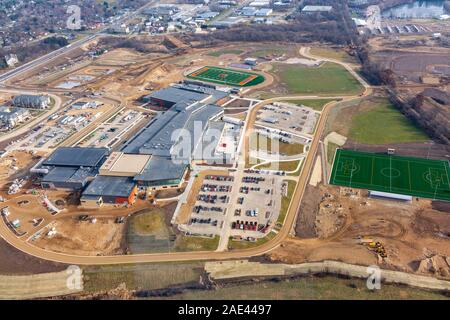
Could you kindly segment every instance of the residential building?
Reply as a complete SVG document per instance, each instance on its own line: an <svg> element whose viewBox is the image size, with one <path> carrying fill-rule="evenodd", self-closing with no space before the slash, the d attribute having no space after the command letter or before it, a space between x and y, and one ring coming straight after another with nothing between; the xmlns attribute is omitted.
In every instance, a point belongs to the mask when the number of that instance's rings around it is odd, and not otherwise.
<svg viewBox="0 0 450 320"><path fill-rule="evenodd" d="M26 108L39 109L46 109L50 106L51 100L49 96L43 95L20 95L13 98L13 105L16 107Z"/></svg>
<svg viewBox="0 0 450 320"><path fill-rule="evenodd" d="M29 110L21 108L12 107L8 107L2 106L4 107L0 107L0 124L1 128L7 129L11 129L17 126L18 124L23 122L30 117L30 113Z"/></svg>

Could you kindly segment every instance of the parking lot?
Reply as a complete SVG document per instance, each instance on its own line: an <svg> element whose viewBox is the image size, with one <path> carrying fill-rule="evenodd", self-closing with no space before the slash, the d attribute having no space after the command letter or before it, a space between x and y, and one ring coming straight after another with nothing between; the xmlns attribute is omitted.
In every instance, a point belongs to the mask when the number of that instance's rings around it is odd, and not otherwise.
<svg viewBox="0 0 450 320"><path fill-rule="evenodd" d="M72 135L90 124L102 114L112 108L113 106L94 101L91 101L83 103L87 106L83 108L74 107L80 104L79 102L67 107L51 116L43 123L32 128L29 133L14 145L14 148L18 148L27 150L42 149L53 149Z"/></svg>
<svg viewBox="0 0 450 320"><path fill-rule="evenodd" d="M206 176L201 186L186 227L188 232L195 234L214 235L224 236L228 234L233 237L252 241L265 236L276 223L281 209L282 188L284 177L281 173L275 174L268 171L247 169L239 181L232 176L210 175Z"/></svg>
<svg viewBox="0 0 450 320"><path fill-rule="evenodd" d="M123 110L106 122L102 124L94 131L82 139L78 144L78 146L87 147L107 147L112 148L125 138L125 136L137 125L146 118L141 112L133 110Z"/></svg>
<svg viewBox="0 0 450 320"><path fill-rule="evenodd" d="M265 128L260 126L256 126L255 128L255 132L261 136L265 137L268 139L273 139L277 140L281 142L292 144L298 144L307 145L311 142L311 138L308 138L300 136L293 135L288 132L283 131L281 130L269 128Z"/></svg>
<svg viewBox="0 0 450 320"><path fill-rule="evenodd" d="M53 148L63 141L77 130L69 128L55 127L39 126L34 128L33 128L27 137L25 137L24 142L20 144L20 148L43 148L41 149L49 148Z"/></svg>
<svg viewBox="0 0 450 320"><path fill-rule="evenodd" d="M256 239L264 236L274 224L278 218L279 213L281 206L281 196L282 176L265 174L261 171L257 170L246 170L242 179L239 184L238 194L236 202L233 206L233 217L231 225L231 236L239 236L243 238Z"/></svg>
<svg viewBox="0 0 450 320"><path fill-rule="evenodd" d="M200 234L211 234L220 235L222 229L224 225L225 218L228 213L228 209L230 205L231 193L234 187L234 178L230 176L211 175L207 175L201 187L187 227L191 233Z"/></svg>
<svg viewBox="0 0 450 320"><path fill-rule="evenodd" d="M280 103L276 103L265 106L258 111L257 124L269 127L272 127L296 134L301 134L309 136L313 134L315 129L316 123L319 117L320 113L308 107L299 106L289 103Z"/></svg>

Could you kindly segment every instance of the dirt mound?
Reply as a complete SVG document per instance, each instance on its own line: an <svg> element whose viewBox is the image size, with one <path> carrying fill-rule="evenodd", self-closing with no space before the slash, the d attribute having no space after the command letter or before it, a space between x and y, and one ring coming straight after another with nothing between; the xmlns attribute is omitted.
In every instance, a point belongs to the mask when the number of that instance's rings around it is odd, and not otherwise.
<svg viewBox="0 0 450 320"><path fill-rule="evenodd" d="M418 263L417 272L427 274L432 274L437 276L448 277L450 274L450 257L443 256L439 255L434 255L430 257L422 260Z"/></svg>
<svg viewBox="0 0 450 320"><path fill-rule="evenodd" d="M128 290L125 283L121 283L117 288L107 291L98 292L91 294L69 295L61 298L66 300L128 300L133 299L133 292Z"/></svg>
<svg viewBox="0 0 450 320"><path fill-rule="evenodd" d="M446 239L450 239L450 220L446 214L442 214L442 212L426 209L424 210L418 210L416 213L412 222L412 226L415 232L422 235L428 235L432 236Z"/></svg>
<svg viewBox="0 0 450 320"><path fill-rule="evenodd" d="M436 210L443 212L450 212L450 202L442 201L432 201L432 207L435 211Z"/></svg>
<svg viewBox="0 0 450 320"><path fill-rule="evenodd" d="M341 205L333 201L326 197L325 196L322 202L321 202L319 211L316 217L315 226L315 230L318 237L323 239L328 238L333 235L342 228L345 223L346 219L346 209Z"/></svg>

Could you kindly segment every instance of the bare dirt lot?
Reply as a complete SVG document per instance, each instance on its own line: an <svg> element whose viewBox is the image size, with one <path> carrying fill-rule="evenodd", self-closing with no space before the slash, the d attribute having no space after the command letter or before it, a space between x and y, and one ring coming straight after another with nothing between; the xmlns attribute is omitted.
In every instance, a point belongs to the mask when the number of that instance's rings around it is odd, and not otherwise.
<svg viewBox="0 0 450 320"><path fill-rule="evenodd" d="M33 165L39 161L38 157L43 155L43 153L32 155L31 153L22 151L14 151L6 156L0 159L0 190L5 191L9 183L15 179L28 175L28 171Z"/></svg>
<svg viewBox="0 0 450 320"><path fill-rule="evenodd" d="M62 252L69 252L73 254L84 255L107 255L124 254L122 244L124 228L124 224L119 224L115 223L114 219L108 218L98 218L95 224L90 221L81 221L75 217L68 217L59 220L53 225L57 231L56 235L49 237L42 237L35 241L35 244L47 250Z"/></svg>
<svg viewBox="0 0 450 320"><path fill-rule="evenodd" d="M0 239L0 274L31 274L40 273L55 272L64 270L67 266L63 264L51 262L33 257L18 250L11 246L2 239Z"/></svg>
<svg viewBox="0 0 450 320"><path fill-rule="evenodd" d="M236 99L226 105L225 109L230 108L240 108L247 109L250 107L251 103L251 101L250 100L242 99Z"/></svg>
<svg viewBox="0 0 450 320"><path fill-rule="evenodd" d="M448 77L448 72L450 65L450 60L449 49L440 45L439 41L430 39L429 35L417 35L415 36L402 36L393 38L379 37L372 38L369 42L371 51L371 58L381 64L383 68L392 69L396 75L403 84L414 84L416 85L421 83L421 78L425 76Z"/></svg>
<svg viewBox="0 0 450 320"><path fill-rule="evenodd" d="M393 58L391 62L391 69L399 75L407 78L412 81L420 81L420 77L425 73L435 73L434 68L436 66L450 66L450 56L447 54L437 54L410 53L406 54L402 54Z"/></svg>
<svg viewBox="0 0 450 320"><path fill-rule="evenodd" d="M412 203L405 203L367 198L366 194L355 189L351 195L345 194L341 188L334 186L324 186L315 187L309 186L305 195L304 203L299 215L296 228L298 238L289 239L278 249L269 254L270 259L280 261L295 263L317 261L328 259L364 265L377 264L390 269L428 274L443 278L450 279L450 212L439 211L433 208L431 201L414 199ZM360 244L359 236L370 238L381 243L385 248L387 255L386 259L379 257L366 246ZM325 214L324 209L335 214ZM312 238L315 234L319 238Z"/></svg>

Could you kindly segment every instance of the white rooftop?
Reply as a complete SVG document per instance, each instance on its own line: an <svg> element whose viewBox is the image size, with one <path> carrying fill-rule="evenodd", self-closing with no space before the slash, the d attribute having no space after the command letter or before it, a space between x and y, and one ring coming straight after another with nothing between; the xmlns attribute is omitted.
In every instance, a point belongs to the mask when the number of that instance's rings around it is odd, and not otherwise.
<svg viewBox="0 0 450 320"><path fill-rule="evenodd" d="M302 12L328 12L332 10L334 8L331 6L322 6L306 5L302 10Z"/></svg>

